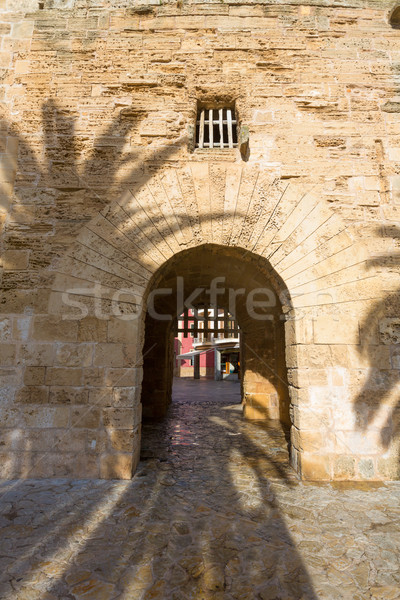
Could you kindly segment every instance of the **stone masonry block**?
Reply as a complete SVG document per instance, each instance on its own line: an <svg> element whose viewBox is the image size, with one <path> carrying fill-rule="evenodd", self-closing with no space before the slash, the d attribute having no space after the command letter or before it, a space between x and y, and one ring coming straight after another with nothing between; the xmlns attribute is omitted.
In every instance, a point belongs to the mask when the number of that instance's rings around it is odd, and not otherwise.
<svg viewBox="0 0 400 600"><path fill-rule="evenodd" d="M91 406L90 405L86 405L82 407L76 407L76 406L71 409L71 427L78 428L97 429L100 424L100 417L101 415L100 408Z"/></svg>
<svg viewBox="0 0 400 600"><path fill-rule="evenodd" d="M4 343L12 340L12 319L8 317L0 317L0 342Z"/></svg>
<svg viewBox="0 0 400 600"><path fill-rule="evenodd" d="M68 452L54 452L52 453L46 452L46 454L38 453L34 455L33 469L38 477L46 478L55 477L62 477L95 478L99 477L99 469L96 458L88 454Z"/></svg>
<svg viewBox="0 0 400 600"><path fill-rule="evenodd" d="M15 74L17 75L28 74L30 71L30 61L28 60L17 60L15 64Z"/></svg>
<svg viewBox="0 0 400 600"><path fill-rule="evenodd" d="M20 357L26 365L31 366L52 366L54 361L54 357L55 349L53 344L30 343L21 345L20 350Z"/></svg>
<svg viewBox="0 0 400 600"><path fill-rule="evenodd" d="M49 390L47 386L29 386L25 387L22 387L17 390L15 397L15 402L23 404L47 404L49 396Z"/></svg>
<svg viewBox="0 0 400 600"><path fill-rule="evenodd" d="M94 352L93 344L75 343L65 343L58 346L55 359L55 364L58 366L73 367L87 367L91 366L93 358L93 350Z"/></svg>
<svg viewBox="0 0 400 600"><path fill-rule="evenodd" d="M331 477L331 460L329 456L311 453L303 453L301 456L301 475L303 479L310 481L328 481Z"/></svg>
<svg viewBox="0 0 400 600"><path fill-rule="evenodd" d="M39 385L44 384L45 380L45 375L46 371L45 367L35 366L30 367L26 367L24 374L24 381L25 385Z"/></svg>
<svg viewBox="0 0 400 600"><path fill-rule="evenodd" d="M140 323L139 319L125 321L120 319L113 319L108 322L108 342L118 343L135 344L138 338Z"/></svg>
<svg viewBox="0 0 400 600"><path fill-rule="evenodd" d="M13 325L13 336L16 341L22 341L26 342L28 340L30 333L31 317L20 316L14 318Z"/></svg>
<svg viewBox="0 0 400 600"><path fill-rule="evenodd" d="M3 262L3 268L11 270L22 270L28 268L29 255L29 251L23 250L8 250L4 252L2 260Z"/></svg>
<svg viewBox="0 0 400 600"><path fill-rule="evenodd" d="M34 27L34 22L30 20L25 20L18 22L14 23L12 29L12 38L17 39L21 39L30 38L32 35Z"/></svg>
<svg viewBox="0 0 400 600"><path fill-rule="evenodd" d="M143 373L141 368L108 368L105 377L105 382L107 386L133 387L141 384Z"/></svg>
<svg viewBox="0 0 400 600"><path fill-rule="evenodd" d="M378 346L374 345L363 345L362 347L358 346L348 346L347 350L348 354L349 365L353 368L368 368L370 367L380 369L391 369L391 350L389 346L382 345Z"/></svg>
<svg viewBox="0 0 400 600"><path fill-rule="evenodd" d="M110 427L116 429L129 429L133 428L134 418L134 412L132 408L116 408L106 408L102 410L103 418L103 422L105 427Z"/></svg>
<svg viewBox="0 0 400 600"><path fill-rule="evenodd" d="M140 396L140 392L139 388L131 387L115 387L113 390L113 406L118 407L133 407L137 402Z"/></svg>
<svg viewBox="0 0 400 600"><path fill-rule="evenodd" d="M335 479L340 480L350 480L354 479L355 475L355 468L356 460L354 456L348 455L342 455L334 458L333 467L333 475Z"/></svg>
<svg viewBox="0 0 400 600"><path fill-rule="evenodd" d="M69 423L69 407L61 406L54 407L42 406L34 406L28 408L23 414L23 419L24 425L28 428L66 428Z"/></svg>
<svg viewBox="0 0 400 600"><path fill-rule="evenodd" d="M100 464L100 477L106 479L131 479L133 467L133 457L131 452L127 453L117 452L119 453L106 454L101 457Z"/></svg>
<svg viewBox="0 0 400 600"><path fill-rule="evenodd" d="M340 318L336 318L332 316L323 316L315 318L313 326L314 338L314 344L359 344L359 328L357 319L344 316L340 316Z"/></svg>
<svg viewBox="0 0 400 600"><path fill-rule="evenodd" d="M100 387L89 390L89 404L92 406L109 407L113 406L113 388L109 387Z"/></svg>
<svg viewBox="0 0 400 600"><path fill-rule="evenodd" d="M87 342L91 341L96 342L107 342L107 321L99 319L95 317L88 316L82 319L78 322L78 342Z"/></svg>
<svg viewBox="0 0 400 600"><path fill-rule="evenodd" d="M78 386L82 384L82 378L83 374L82 369L78 368L48 367L46 373L46 384L51 385L64 386L69 385L74 386Z"/></svg>
<svg viewBox="0 0 400 600"><path fill-rule="evenodd" d="M302 317L290 319L285 322L285 340L287 345L298 344L305 344L312 343L313 337L313 321L309 318L304 316L300 316Z"/></svg>
<svg viewBox="0 0 400 600"><path fill-rule="evenodd" d="M108 430L109 446L111 451L122 452L133 452L135 444L140 444L140 432L138 428L134 431L124 430Z"/></svg>
<svg viewBox="0 0 400 600"><path fill-rule="evenodd" d="M33 331L33 339L39 341L77 341L78 325L76 321L63 321L61 317L50 315L45 316L38 316L34 318Z"/></svg>
<svg viewBox="0 0 400 600"><path fill-rule="evenodd" d="M0 54L0 68L6 69L10 67L11 66L11 62L12 56L10 52L1 51Z"/></svg>
<svg viewBox="0 0 400 600"><path fill-rule="evenodd" d="M0 343L0 366L11 366L15 363L16 355L16 348L15 344L4 343Z"/></svg>
<svg viewBox="0 0 400 600"><path fill-rule="evenodd" d="M88 404L88 400L89 390L79 387L74 388L69 386L65 387L59 387L55 386L49 388L49 404L74 405Z"/></svg>
<svg viewBox="0 0 400 600"><path fill-rule="evenodd" d="M106 371L104 368L94 367L90 367L88 368L83 368L83 378L82 382L85 386L97 388L102 387L106 385Z"/></svg>
<svg viewBox="0 0 400 600"><path fill-rule="evenodd" d="M125 359L123 346L122 344L110 343L105 344L101 343L97 343L95 347L94 358L94 366L121 367L125 366Z"/></svg>
<svg viewBox="0 0 400 600"><path fill-rule="evenodd" d="M385 318L382 318L379 323L379 327L380 337L381 343L386 344L400 344L400 318L396 317L389 317Z"/></svg>

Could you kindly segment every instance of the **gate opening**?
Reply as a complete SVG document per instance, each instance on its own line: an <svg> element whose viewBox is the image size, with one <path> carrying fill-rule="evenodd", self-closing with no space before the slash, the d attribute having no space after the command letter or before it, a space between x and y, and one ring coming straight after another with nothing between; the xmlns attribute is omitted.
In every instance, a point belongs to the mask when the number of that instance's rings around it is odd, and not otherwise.
<svg viewBox="0 0 400 600"><path fill-rule="evenodd" d="M144 325L145 329L142 393L143 420L158 420L165 417L172 400L173 379L187 375L190 379L211 379L236 381L244 418L259 421L280 421L288 430L290 426L288 385L285 359L284 316L281 300L283 285L266 260L242 249L207 244L175 255L160 268L153 280L148 293L147 312ZM199 357L213 353L212 361L202 363ZM190 340L189 348L184 345Z"/></svg>

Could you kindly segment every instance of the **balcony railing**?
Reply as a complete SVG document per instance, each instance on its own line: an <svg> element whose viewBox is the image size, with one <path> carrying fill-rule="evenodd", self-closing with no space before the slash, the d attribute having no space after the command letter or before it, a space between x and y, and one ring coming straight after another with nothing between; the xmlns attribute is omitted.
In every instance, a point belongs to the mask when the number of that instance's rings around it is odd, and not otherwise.
<svg viewBox="0 0 400 600"><path fill-rule="evenodd" d="M193 347L200 346L209 345L210 347L229 342L235 343L239 343L239 337L232 332L232 334L222 332L216 335L214 334L210 334L207 336L203 335L193 338Z"/></svg>

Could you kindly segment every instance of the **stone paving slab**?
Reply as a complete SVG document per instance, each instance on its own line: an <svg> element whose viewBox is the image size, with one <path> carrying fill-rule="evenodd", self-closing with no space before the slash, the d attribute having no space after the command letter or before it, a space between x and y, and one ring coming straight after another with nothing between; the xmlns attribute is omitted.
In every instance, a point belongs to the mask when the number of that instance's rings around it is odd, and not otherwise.
<svg viewBox="0 0 400 600"><path fill-rule="evenodd" d="M45 480L5 481L0 484L0 599L5 600L215 600L391 600L400 598L400 483L376 484L308 484L298 481L288 465L285 433L277 427L243 421L238 406L238 388L223 388L215 403L204 385L205 394L176 395L167 420L144 427L144 456L137 474L132 481Z"/></svg>

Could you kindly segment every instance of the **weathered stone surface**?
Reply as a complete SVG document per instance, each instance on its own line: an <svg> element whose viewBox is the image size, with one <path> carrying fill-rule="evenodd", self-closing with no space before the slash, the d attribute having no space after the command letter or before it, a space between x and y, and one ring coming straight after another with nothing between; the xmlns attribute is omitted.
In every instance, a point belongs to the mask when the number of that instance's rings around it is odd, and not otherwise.
<svg viewBox="0 0 400 600"><path fill-rule="evenodd" d="M0 99L5 114L0 131L0 228L1 242L0 395L6 433L24 423L25 448L6 443L16 477L35 467L36 428L46 431L67 421L75 408L83 427L95 428L101 449L80 462L79 477L87 466L91 475L128 473L130 463L123 456L133 439L134 464L139 451L140 404L149 379L153 381L152 407L143 402L145 412L161 415L172 373L165 350L145 353L167 333L163 328L149 328L143 309L169 263L182 275L186 259L186 280L207 285L214 276L235 275L238 286L250 294L261 286L274 292L274 322L285 323L285 334L242 314L240 326L247 335L248 352L242 351L243 394L248 418L281 420L297 429L292 436L292 459L300 474L311 478L397 478L398 443L399 319L399 119L396 58L400 48L397 15L390 0L304 2L200 2L80 1L0 0L2 46L0 54L2 73ZM196 104L235 103L240 149L195 149ZM215 269L211 271L200 256L200 247L213 245ZM74 474L74 464L63 464L61 457L47 466ZM247 261L251 255L261 276L254 276ZM118 437L125 420L132 437ZM222 256L234 249L227 268ZM83 418L84 406L96 418ZM149 594L163 594L156 586Z"/></svg>

